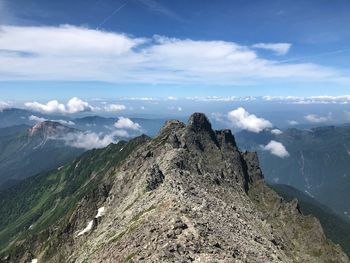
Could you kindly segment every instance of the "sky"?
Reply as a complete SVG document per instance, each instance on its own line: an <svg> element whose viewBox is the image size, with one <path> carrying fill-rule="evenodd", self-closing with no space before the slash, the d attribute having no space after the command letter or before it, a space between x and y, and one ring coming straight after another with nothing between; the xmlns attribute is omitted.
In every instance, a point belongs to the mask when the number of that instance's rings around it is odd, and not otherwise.
<svg viewBox="0 0 350 263"><path fill-rule="evenodd" d="M350 15L350 2L341 0L332 1L320 0L301 1L269 0L254 1L166 0L79 0L75 1L15 0L0 0L0 101L51 100L67 100L73 97L87 99L150 96L154 97L243 96L342 96L350 93L350 45Z"/></svg>

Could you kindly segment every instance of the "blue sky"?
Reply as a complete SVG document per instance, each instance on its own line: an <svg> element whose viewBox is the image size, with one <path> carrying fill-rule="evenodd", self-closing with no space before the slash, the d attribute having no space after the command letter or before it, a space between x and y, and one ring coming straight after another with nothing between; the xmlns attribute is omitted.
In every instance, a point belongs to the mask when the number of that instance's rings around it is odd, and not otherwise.
<svg viewBox="0 0 350 263"><path fill-rule="evenodd" d="M261 96L266 95L287 96L338 95L349 94L350 80L350 70L348 62L350 58L350 2L346 1L205 1L127 0L123 1L97 0L72 1L16 0L0 0L0 100L34 100L65 99L75 96L88 99L99 97L106 98L132 96L176 96L180 97L197 96Z"/></svg>

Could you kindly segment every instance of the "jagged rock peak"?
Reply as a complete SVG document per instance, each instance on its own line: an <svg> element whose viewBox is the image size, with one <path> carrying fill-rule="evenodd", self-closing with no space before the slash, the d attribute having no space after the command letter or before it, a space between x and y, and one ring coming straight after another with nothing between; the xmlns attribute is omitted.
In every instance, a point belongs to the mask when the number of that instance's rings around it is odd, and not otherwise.
<svg viewBox="0 0 350 263"><path fill-rule="evenodd" d="M165 124L162 129L172 129L170 130L174 129L181 128L185 127L185 124L182 122L178 120L167 120Z"/></svg>
<svg viewBox="0 0 350 263"><path fill-rule="evenodd" d="M216 136L220 144L221 145L225 145L227 144L232 146L233 147L237 148L237 145L234 137L230 129L222 129L224 130L220 130L216 131Z"/></svg>
<svg viewBox="0 0 350 263"><path fill-rule="evenodd" d="M212 130L211 124L208 119L204 113L200 113L196 112L191 115L188 122L189 126L195 130Z"/></svg>
<svg viewBox="0 0 350 263"><path fill-rule="evenodd" d="M209 120L204 113L195 113L190 116L188 121L188 125L186 125L182 122L178 120L171 120L167 121L158 134L158 138L166 138L176 148L180 147L184 147L195 144L200 148L202 148L213 143L217 148L224 149L238 150L236 142L234 137L230 129L218 130L214 131Z"/></svg>

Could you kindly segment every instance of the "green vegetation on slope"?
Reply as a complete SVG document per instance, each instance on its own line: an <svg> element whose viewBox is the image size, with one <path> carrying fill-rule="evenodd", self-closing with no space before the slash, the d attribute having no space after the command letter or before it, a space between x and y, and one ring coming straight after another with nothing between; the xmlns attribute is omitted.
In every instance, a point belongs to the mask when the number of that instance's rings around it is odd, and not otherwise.
<svg viewBox="0 0 350 263"><path fill-rule="evenodd" d="M23 125L21 126L16 126L0 129L0 190L15 184L27 177L35 175L42 172L46 172L56 167L66 164L84 152L84 150L68 146L61 141L48 139L43 138L42 134L28 135L28 126Z"/></svg>
<svg viewBox="0 0 350 263"><path fill-rule="evenodd" d="M116 166L122 161L141 143L146 139L143 135L128 142L122 141L117 144L112 144L103 149L95 149L85 153L70 164L56 170L29 178L17 185L0 193L0 251L4 251L10 248L13 242L38 234L43 230L47 230L51 226L60 222L67 220L79 201L88 193L94 189L105 177L108 170Z"/></svg>

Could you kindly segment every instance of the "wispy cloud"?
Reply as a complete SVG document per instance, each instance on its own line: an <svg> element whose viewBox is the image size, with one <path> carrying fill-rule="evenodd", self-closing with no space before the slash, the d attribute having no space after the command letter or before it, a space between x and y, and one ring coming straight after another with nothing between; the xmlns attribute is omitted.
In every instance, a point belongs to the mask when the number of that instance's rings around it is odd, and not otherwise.
<svg viewBox="0 0 350 263"><path fill-rule="evenodd" d="M350 103L350 95L333 96L329 96L323 95L325 96L311 96L307 97L291 96L265 96L261 98L266 101L279 102L297 104L346 104Z"/></svg>
<svg viewBox="0 0 350 263"><path fill-rule="evenodd" d="M125 2L125 3L119 6L115 9L114 9L112 13L104 18L98 26L97 29L101 27L106 23L115 15L127 5L127 2Z"/></svg>
<svg viewBox="0 0 350 263"><path fill-rule="evenodd" d="M232 42L222 41L206 41L170 38L159 36L147 39L134 37L123 34L67 25L56 27L25 27L4 25L0 27L0 49L11 53L0 54L0 79L5 80L91 80L106 81L118 83L129 83L192 84L239 85L270 82L272 78L276 82L281 81L314 82L350 83L350 78L337 69L310 63L283 63L261 57L252 48ZM32 56L22 56L19 52L34 55Z"/></svg>
<svg viewBox="0 0 350 263"><path fill-rule="evenodd" d="M27 118L31 121L38 122L36 123L47 121L47 119L43 117L39 117L34 115L32 115Z"/></svg>
<svg viewBox="0 0 350 263"><path fill-rule="evenodd" d="M39 117L34 115L32 115L28 117L29 120L34 122L38 123L50 120L43 117ZM51 120L49 121L57 122L63 125L75 125L75 123L74 122L69 120L64 120L61 119L57 120Z"/></svg>
<svg viewBox="0 0 350 263"><path fill-rule="evenodd" d="M300 123L294 120L288 120L287 123L292 126L297 125Z"/></svg>
<svg viewBox="0 0 350 263"><path fill-rule="evenodd" d="M292 46L292 44L288 43L258 43L251 46L254 48L259 49L263 49L272 51L278 55L283 55L287 54Z"/></svg>
<svg viewBox="0 0 350 263"><path fill-rule="evenodd" d="M181 21L185 21L184 19L175 12L168 8L158 1L154 0L139 0L139 2L143 4L145 6L150 10L155 13L157 13L175 20Z"/></svg>
<svg viewBox="0 0 350 263"><path fill-rule="evenodd" d="M122 111L126 109L126 106L122 104L109 104L104 106L104 110L108 112L117 112Z"/></svg>
<svg viewBox="0 0 350 263"><path fill-rule="evenodd" d="M319 116L315 114L309 114L305 116L304 115L304 119L310 122L315 123L323 123L331 120L332 118L332 114L330 113L326 116Z"/></svg>
<svg viewBox="0 0 350 263"><path fill-rule="evenodd" d="M78 131L80 132L74 132L66 134L62 137L55 139L59 139L64 141L66 145L76 148L86 149L87 150L95 148L103 148L107 146L112 143L117 143L118 141L117 137L115 136L122 134L119 130L115 133L107 134L100 134L92 132L82 132ZM125 131L123 132L122 133L123 137L129 137L128 133Z"/></svg>

